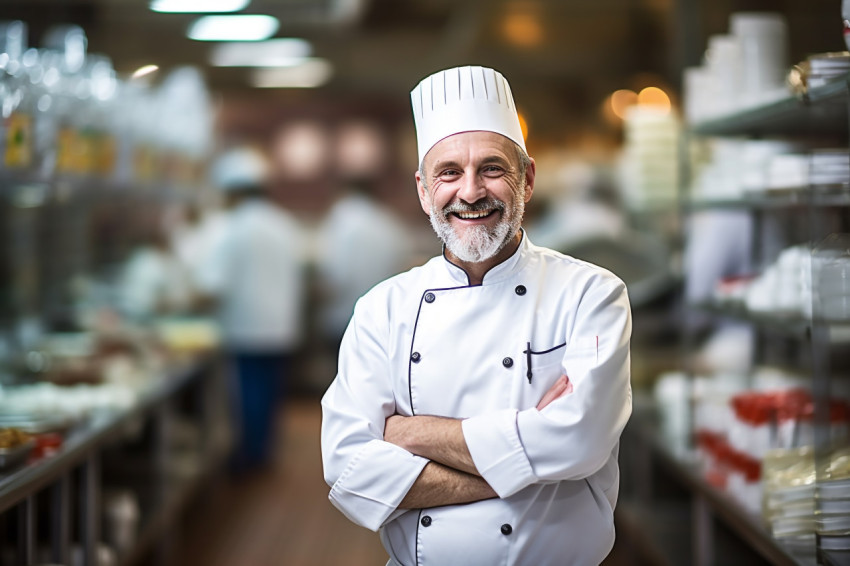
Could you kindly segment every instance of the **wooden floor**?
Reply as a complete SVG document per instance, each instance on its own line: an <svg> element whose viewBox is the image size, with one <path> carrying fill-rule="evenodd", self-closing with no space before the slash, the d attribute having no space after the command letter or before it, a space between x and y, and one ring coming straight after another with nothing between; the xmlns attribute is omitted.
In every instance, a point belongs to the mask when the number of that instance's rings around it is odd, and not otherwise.
<svg viewBox="0 0 850 566"><path fill-rule="evenodd" d="M325 566L344 564L348 566L383 566L388 559L377 534L355 525L349 521L330 504L327 497L328 488L323 479L320 455L320 431L321 413L318 399L299 399L289 403L282 412L279 449L274 469L266 473L219 485L209 499L190 511L180 536L174 536L169 562L175 566Z"/></svg>
<svg viewBox="0 0 850 566"><path fill-rule="evenodd" d="M378 566L384 566L388 558L376 534L352 524L328 502L328 488L323 480L319 445L321 415L318 399L298 399L289 403L282 412L280 422L280 439L276 465L272 471L235 482L223 482L205 494L203 500L189 511L181 529L171 533L169 550L164 557L152 558L151 565L188 566ZM620 566L636 563L626 558L629 553L618 544L603 566Z"/></svg>

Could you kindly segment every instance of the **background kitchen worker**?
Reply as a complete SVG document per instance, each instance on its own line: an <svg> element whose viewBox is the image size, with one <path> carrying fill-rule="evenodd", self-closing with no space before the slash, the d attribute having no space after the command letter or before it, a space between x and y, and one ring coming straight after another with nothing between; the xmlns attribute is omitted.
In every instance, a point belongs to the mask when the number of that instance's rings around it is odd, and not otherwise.
<svg viewBox="0 0 850 566"><path fill-rule="evenodd" d="M444 245L443 254L412 270L381 283L359 300L341 345L337 377L323 397L322 453L331 502L354 522L379 532L392 564L525 565L599 564L614 545L613 511L619 490L618 448L620 434L632 411L629 377L630 307L623 282L606 270L532 244L520 227L526 202L532 197L536 164L527 155L510 87L500 72L480 67L461 67L439 72L423 80L411 93L421 169L415 174L420 202Z"/></svg>
<svg viewBox="0 0 850 566"><path fill-rule="evenodd" d="M269 464L275 410L282 400L282 390L288 378L292 354L302 338L302 307L305 290L303 233L294 217L268 198L269 165L263 154L253 148L241 147L225 153L211 169L213 182L225 193L227 216L218 241L213 245L210 256L199 277L202 288L215 299L226 350L231 358L236 376L235 409L239 431L233 464L236 472L255 469Z"/></svg>
<svg viewBox="0 0 850 566"><path fill-rule="evenodd" d="M326 342L331 346L335 355L357 299L378 282L411 266L410 259L412 247L410 238L401 220L375 197L375 181L365 176L348 178L343 182L341 195L332 205L319 230L317 269L321 291L320 326Z"/></svg>

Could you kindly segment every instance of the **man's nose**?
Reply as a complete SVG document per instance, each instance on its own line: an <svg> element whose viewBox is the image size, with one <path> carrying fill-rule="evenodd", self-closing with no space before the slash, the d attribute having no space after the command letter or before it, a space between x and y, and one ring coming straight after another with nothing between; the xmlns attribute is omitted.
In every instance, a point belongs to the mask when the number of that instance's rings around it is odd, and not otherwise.
<svg viewBox="0 0 850 566"><path fill-rule="evenodd" d="M472 204L485 197L487 193L482 179L477 175L470 175L468 174L463 176L459 189L456 196L465 202Z"/></svg>

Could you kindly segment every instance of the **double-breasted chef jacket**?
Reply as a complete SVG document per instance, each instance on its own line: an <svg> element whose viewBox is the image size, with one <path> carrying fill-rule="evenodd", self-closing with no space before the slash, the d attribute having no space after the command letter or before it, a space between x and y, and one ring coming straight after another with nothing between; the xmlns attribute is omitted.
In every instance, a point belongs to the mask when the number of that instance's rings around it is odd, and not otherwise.
<svg viewBox="0 0 850 566"><path fill-rule="evenodd" d="M486 273L481 285L470 286L466 273L442 256L379 284L359 300L341 346L337 376L323 398L322 453L331 502L353 522L379 532L392 564L409 566L580 565L599 564L612 548L614 539L613 511L619 488L618 440L632 410L629 376L630 309L624 283L607 270L533 244L523 232L521 244L512 256ZM462 430L477 470L500 497L468 504L409 510L397 507L428 461L382 439L386 418L394 414L440 416L463 419ZM562 374L568 375L573 390L538 412L535 405Z"/></svg>

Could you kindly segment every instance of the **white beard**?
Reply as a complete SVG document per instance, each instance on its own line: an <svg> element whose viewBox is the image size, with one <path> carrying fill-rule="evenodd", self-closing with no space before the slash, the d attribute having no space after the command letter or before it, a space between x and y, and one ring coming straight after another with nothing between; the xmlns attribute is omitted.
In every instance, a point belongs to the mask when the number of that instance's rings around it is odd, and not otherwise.
<svg viewBox="0 0 850 566"><path fill-rule="evenodd" d="M448 205L442 211L435 211L432 198L430 219L433 229L449 251L461 261L475 263L481 262L491 258L497 254L509 243L520 227L524 211L525 202L524 198L525 180L513 194L513 202L509 205L497 199L491 198L468 205L458 202ZM502 217L496 226L492 228L483 225L469 227L463 231L463 236L459 235L451 225L447 217L449 213L477 211L484 209L495 209L501 212Z"/></svg>

